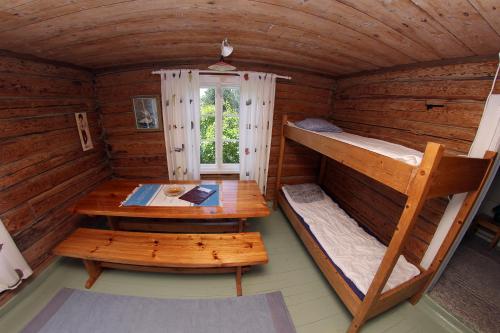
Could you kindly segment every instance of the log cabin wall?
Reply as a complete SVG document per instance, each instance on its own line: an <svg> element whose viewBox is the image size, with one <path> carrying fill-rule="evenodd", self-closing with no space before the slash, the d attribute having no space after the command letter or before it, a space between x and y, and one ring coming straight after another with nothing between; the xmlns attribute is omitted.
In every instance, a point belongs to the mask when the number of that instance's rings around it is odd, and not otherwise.
<svg viewBox="0 0 500 333"><path fill-rule="evenodd" d="M76 227L79 217L68 212L68 207L85 192L110 175L110 170L101 135L98 112L96 112L92 73L83 70L56 64L13 57L0 54L0 146L0 217L29 264L36 272L50 256L50 249ZM74 113L87 111L94 149L83 152L81 146Z"/></svg>
<svg viewBox="0 0 500 333"><path fill-rule="evenodd" d="M135 121L132 109L132 97L139 95L161 95L160 86L160 76L151 73L154 69L169 68L169 66L148 66L138 69L121 69L107 70L96 75L96 83L98 103L103 120L106 142L110 156L114 176L121 178L168 178L163 132L143 132L135 130ZM322 76L257 65L238 66L238 70L251 70L269 72L293 76L291 81L279 79L277 83L272 144L266 198L273 199L279 148L279 138L282 113L292 113L312 116L314 115L326 117L330 113L333 93L334 80ZM320 155L294 144L290 149L285 162L284 179L289 182L315 181ZM208 64L197 64L195 65L176 65L171 68L207 68ZM201 178L215 178L212 174Z"/></svg>
<svg viewBox="0 0 500 333"><path fill-rule="evenodd" d="M444 144L448 152L454 154L463 154L467 153L477 130L496 67L497 60L441 65L431 65L382 71L342 78L338 80L331 120L349 132L401 144L422 151L429 140ZM348 213L374 233L379 239L386 243L391 237L404 205L405 197L382 185L330 160L324 186ZM427 202L405 251L406 257L416 262L420 261L432 238L447 204L447 199L435 199Z"/></svg>

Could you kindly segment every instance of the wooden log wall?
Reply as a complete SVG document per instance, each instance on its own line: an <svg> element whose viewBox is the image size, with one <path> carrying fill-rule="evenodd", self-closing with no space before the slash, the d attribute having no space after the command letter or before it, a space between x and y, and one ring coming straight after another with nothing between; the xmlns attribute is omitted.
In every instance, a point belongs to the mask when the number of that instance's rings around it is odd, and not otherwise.
<svg viewBox="0 0 500 333"><path fill-rule="evenodd" d="M29 264L36 271L50 255L51 248L76 227L79 217L69 213L68 208L74 201L101 181L111 175L101 134L98 112L96 110L92 73L83 70L49 63L0 55L0 217ZM74 113L86 111L95 149L83 152L81 146Z"/></svg>
<svg viewBox="0 0 500 333"><path fill-rule="evenodd" d="M432 141L444 144L450 154L466 154L477 130L496 67L498 61L479 61L466 63L436 66L412 67L388 71L382 71L338 79L333 111L331 115L332 121L349 132L401 144L418 150L423 151L427 142ZM391 237L406 198L392 190L330 160L325 184L326 188L348 213L374 233L382 241L387 242ZM405 252L409 259L419 262L425 252L446 207L448 200L441 198L428 201L421 215Z"/></svg>
<svg viewBox="0 0 500 333"><path fill-rule="evenodd" d="M150 66L139 69L123 69L97 74L96 81L98 103L103 119L103 126L114 176L125 178L168 178L163 132L143 132L135 130L135 122L132 110L132 97L138 95L161 95L160 86L160 76L151 74L154 69L163 68L170 68L167 66ZM293 113L311 116L321 116L326 117L330 113L333 93L334 80L320 76L298 72L285 71L281 69L258 66L238 66L238 70L250 70L272 72L283 75L289 75L293 77L292 81L278 80L276 92L274 121L268 185L266 195L268 199L273 199L278 157L281 117L282 113ZM318 170L319 156L305 148L293 145L290 149L286 159L284 177L290 182L314 181ZM209 64L197 64L195 65L176 65L175 68L206 68ZM210 178L215 176L203 176Z"/></svg>

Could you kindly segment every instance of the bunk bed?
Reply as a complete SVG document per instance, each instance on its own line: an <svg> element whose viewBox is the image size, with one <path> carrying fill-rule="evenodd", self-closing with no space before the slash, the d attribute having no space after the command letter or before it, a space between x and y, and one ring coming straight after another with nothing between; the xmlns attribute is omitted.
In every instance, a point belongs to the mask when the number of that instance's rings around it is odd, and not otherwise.
<svg viewBox="0 0 500 333"><path fill-rule="evenodd" d="M488 151L483 159L444 155L444 145L433 143L428 143L423 153L398 145L382 141L348 134L344 135L319 133L300 128L288 122L288 115L284 115L282 121L275 199L274 206L279 205L300 238L330 284L353 316L348 332L357 332L367 320L408 299L414 304L419 300L457 235L475 200L484 183L496 154ZM407 197L403 210L391 240L384 250L380 262L365 292L361 292L349 277L334 261L322 242L318 238L313 229L301 215L282 186L286 183L281 177L287 140L293 141L318 152L323 155L318 180L320 186L325 175L328 158L334 160L394 189ZM415 263L416 273L411 274L389 289L385 286L402 256L402 251L425 201L430 198L446 196L465 192L469 192L464 204L430 267L426 269ZM340 223L333 218L329 223Z"/></svg>

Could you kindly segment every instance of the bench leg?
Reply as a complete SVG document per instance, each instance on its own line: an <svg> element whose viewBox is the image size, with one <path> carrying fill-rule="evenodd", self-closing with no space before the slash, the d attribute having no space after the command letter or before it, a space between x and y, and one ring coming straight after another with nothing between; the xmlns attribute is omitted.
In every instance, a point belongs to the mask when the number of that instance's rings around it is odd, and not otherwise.
<svg viewBox="0 0 500 333"><path fill-rule="evenodd" d="M99 263L99 262L88 260L83 260L84 265L86 270L87 270L89 277L85 284L85 288L90 289L93 285L102 272L102 268Z"/></svg>
<svg viewBox="0 0 500 333"><path fill-rule="evenodd" d="M236 270L236 286L237 296L242 296L242 287L241 283L242 271L242 267L237 267Z"/></svg>

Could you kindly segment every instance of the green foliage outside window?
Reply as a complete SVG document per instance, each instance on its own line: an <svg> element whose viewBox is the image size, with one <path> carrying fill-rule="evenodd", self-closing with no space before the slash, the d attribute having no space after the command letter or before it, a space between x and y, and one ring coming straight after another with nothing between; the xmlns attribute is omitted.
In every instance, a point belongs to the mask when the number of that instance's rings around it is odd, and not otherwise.
<svg viewBox="0 0 500 333"><path fill-rule="evenodd" d="M223 88L223 112L222 135L222 162L230 164L239 164L239 89L233 88ZM200 155L202 164L215 164L216 160L215 151L216 147L215 142L215 118L216 114L215 109L215 88L202 89L202 94L200 100L200 132L201 140Z"/></svg>

